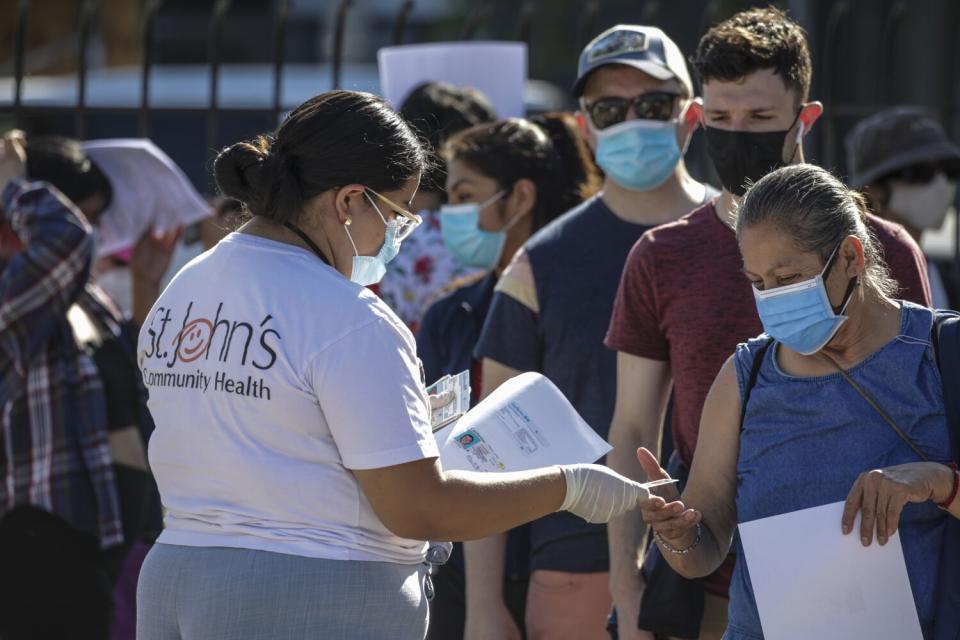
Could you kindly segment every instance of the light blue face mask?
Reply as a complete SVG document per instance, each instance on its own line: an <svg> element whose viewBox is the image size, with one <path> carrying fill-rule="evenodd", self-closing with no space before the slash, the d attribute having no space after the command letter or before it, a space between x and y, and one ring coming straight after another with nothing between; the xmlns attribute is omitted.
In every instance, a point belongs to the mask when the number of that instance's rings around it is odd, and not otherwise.
<svg viewBox="0 0 960 640"><path fill-rule="evenodd" d="M479 219L481 211L504 196L507 191L502 191L482 203L447 204L440 207L440 226L442 238L447 249L462 263L469 266L487 270L494 268L500 259L506 240L508 230L519 220L519 216L510 221L503 229L493 232L486 231L479 228Z"/></svg>
<svg viewBox="0 0 960 640"><path fill-rule="evenodd" d="M676 139L677 120L664 122L660 121L634 119L600 130L594 130L597 139L596 162L611 179L622 187L637 191L648 191L660 186L672 175L682 155Z"/></svg>
<svg viewBox="0 0 960 640"><path fill-rule="evenodd" d="M396 218L387 221L380 210L367 193L363 193L378 214L386 227L384 241L377 255L373 256L360 255L347 225L344 223L344 227L355 253L352 264L350 280L362 286L368 286L378 283L384 276L386 272L386 264L393 260L399 253L401 242L398 236L399 222Z"/></svg>
<svg viewBox="0 0 960 640"><path fill-rule="evenodd" d="M826 346L847 319L843 314L858 283L858 278L852 278L841 306L836 310L831 304L824 283L824 277L829 273L840 246L834 251L821 273L809 280L764 291L753 288L757 310L766 333L789 348L804 355L812 355Z"/></svg>

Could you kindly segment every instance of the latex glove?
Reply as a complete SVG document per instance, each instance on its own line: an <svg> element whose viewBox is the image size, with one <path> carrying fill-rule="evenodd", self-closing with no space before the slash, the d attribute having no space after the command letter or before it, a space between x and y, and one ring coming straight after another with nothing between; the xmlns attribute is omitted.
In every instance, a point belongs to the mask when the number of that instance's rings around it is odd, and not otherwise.
<svg viewBox="0 0 960 640"><path fill-rule="evenodd" d="M576 515L591 523L604 523L633 509L651 498L648 489L602 465L588 464L575 464L573 465L558 465L564 474L567 489L565 499L560 508Z"/></svg>

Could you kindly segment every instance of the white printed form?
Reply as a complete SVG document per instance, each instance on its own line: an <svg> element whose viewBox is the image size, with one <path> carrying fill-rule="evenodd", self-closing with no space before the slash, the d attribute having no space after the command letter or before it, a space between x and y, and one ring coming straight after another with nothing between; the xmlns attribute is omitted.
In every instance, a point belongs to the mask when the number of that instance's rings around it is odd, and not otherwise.
<svg viewBox="0 0 960 640"><path fill-rule="evenodd" d="M448 425L435 434L444 468L490 472L526 470L550 465L594 462L608 453L611 447L589 427L559 390L545 377L536 373L525 373L508 381L452 425Z"/></svg>
<svg viewBox="0 0 960 640"><path fill-rule="evenodd" d="M920 625L905 565L899 534L893 535L883 547L874 543L865 548L860 544L859 517L852 532L845 537L841 531L842 502L742 523L739 528L764 635L769 640L847 640L857 638L876 640L922 640Z"/></svg>

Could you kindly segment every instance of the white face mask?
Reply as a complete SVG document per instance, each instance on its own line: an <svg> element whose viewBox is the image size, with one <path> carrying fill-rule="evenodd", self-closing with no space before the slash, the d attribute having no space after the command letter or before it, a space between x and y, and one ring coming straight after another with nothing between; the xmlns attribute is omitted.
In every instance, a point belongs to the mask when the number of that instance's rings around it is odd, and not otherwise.
<svg viewBox="0 0 960 640"><path fill-rule="evenodd" d="M131 269L126 266L118 266L109 269L97 275L95 279L96 284L110 297L126 318L132 317L133 308L133 282Z"/></svg>
<svg viewBox="0 0 960 640"><path fill-rule="evenodd" d="M925 184L913 184L896 181L891 184L891 197L888 205L890 210L895 213L906 223L920 230L938 229L942 226L949 207L953 204L957 186L955 182L949 180L942 172L938 172L932 180Z"/></svg>

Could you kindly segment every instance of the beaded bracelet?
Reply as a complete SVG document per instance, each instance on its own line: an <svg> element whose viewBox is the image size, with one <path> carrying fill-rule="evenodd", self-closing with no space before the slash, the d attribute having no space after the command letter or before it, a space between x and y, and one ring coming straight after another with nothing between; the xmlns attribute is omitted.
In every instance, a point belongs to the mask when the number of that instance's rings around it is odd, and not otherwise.
<svg viewBox="0 0 960 640"><path fill-rule="evenodd" d="M682 555L687 554L698 546L702 540L702 525L698 522L696 525L696 533L695 540L688 546L682 549L679 549L675 547L664 538L659 532L655 531L654 536L657 542L667 551L673 554Z"/></svg>

